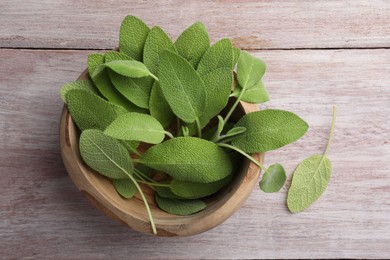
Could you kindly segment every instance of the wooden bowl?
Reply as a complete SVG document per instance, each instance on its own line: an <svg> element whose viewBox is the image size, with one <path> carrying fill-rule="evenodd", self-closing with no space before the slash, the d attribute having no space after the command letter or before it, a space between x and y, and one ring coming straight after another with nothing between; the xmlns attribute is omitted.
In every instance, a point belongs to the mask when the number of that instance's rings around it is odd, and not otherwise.
<svg viewBox="0 0 390 260"><path fill-rule="evenodd" d="M97 173L86 165L81 158L79 151L79 131L72 119L65 104L61 117L60 130L60 141L61 153L64 164L71 178L79 190L85 194L95 206L112 218L117 220L132 229L143 233L152 234L150 223L145 207L138 193L134 198L127 200L119 196L109 179ZM160 210L156 205L154 199L154 191L146 186L141 186L149 203L156 226L158 236L189 236L204 232L220 224L232 215L245 201L257 183L260 172L259 168L248 160L242 158L242 162L231 183L215 194L206 198L207 208L199 213L187 216L170 215ZM232 117L241 115L258 110L257 105L242 102ZM263 163L264 154L254 154L253 157ZM88 79L88 74L86 70L80 75L79 79Z"/></svg>

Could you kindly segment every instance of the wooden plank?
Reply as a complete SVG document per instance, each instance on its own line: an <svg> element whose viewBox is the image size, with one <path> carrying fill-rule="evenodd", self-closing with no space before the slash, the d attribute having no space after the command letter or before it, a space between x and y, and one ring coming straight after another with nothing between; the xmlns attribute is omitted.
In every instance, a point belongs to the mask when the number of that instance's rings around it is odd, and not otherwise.
<svg viewBox="0 0 390 260"><path fill-rule="evenodd" d="M336 105L338 109L335 135L329 156L333 164L333 172L330 185L323 197L304 213L290 215L285 206L287 183L281 193L265 194L256 188L242 208L226 222L209 232L186 238L157 238L136 233L116 223L94 208L72 184L62 164L59 152L58 124L62 105L57 91L63 83L74 80L86 65L86 58L89 51L44 51L0 50L0 59L3 63L0 69L0 195L0 251L5 259L35 258L60 259L106 259L108 255L113 259L161 259L208 258L231 259L282 258L387 258L390 254L390 173L388 169L390 154L389 137L390 125L387 119L390 112L390 50L329 50L259 51L254 54L264 59L269 67L264 80L272 99L265 107L286 109L297 113L310 123L310 130L303 139L278 151L267 153L266 163L281 162L290 174L298 162L309 155L323 151L329 132L331 117L331 106Z"/></svg>
<svg viewBox="0 0 390 260"><path fill-rule="evenodd" d="M235 44L242 48L249 49L308 48L350 48L373 47L390 47L390 2L381 0L313 1L254 1L226 0L214 1L200 0L183 1L179 0L161 1L142 0L126 1L122 0L112 1L61 1L43 0L39 1L23 0L2 0L0 4L0 47L43 48L109 49L118 46L118 33L120 24L124 16L131 14L138 16L146 21L149 26L160 25L174 38L189 25L198 20L203 21L210 32L212 42L222 37L232 38Z"/></svg>

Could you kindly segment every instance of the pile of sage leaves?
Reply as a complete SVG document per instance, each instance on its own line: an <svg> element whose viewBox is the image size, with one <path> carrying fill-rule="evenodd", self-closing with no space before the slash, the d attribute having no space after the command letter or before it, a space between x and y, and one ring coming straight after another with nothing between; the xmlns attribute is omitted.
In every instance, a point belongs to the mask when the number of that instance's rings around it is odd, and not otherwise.
<svg viewBox="0 0 390 260"><path fill-rule="evenodd" d="M231 181L235 171L237 155L245 156L264 171L259 185L264 192L277 192L284 186L286 174L282 164L275 163L267 167L253 158L250 154L274 150L296 141L308 131L308 124L294 113L282 110L270 109L249 113L236 120L232 120L232 115L241 101L252 103L264 103L270 99L262 81L266 69L265 62L234 46L229 39L223 39L210 46L209 36L204 25L198 22L190 26L173 42L163 29L157 26L150 28L137 17L127 16L123 21L120 29L119 50L88 55L88 70L90 79L71 82L61 87L60 94L81 133L79 143L81 157L90 168L111 179L116 190L124 199L130 199L138 191L144 201L154 234L156 230L150 209L140 184L146 185L155 190L155 201L160 209L170 214L187 215L196 213L206 208L206 204L202 199L219 191ZM307 207L322 194L327 185L311 194L310 178L330 179L330 162L324 155L311 157L301 163L297 168L288 197L288 205L291 211L298 212ZM148 149L142 153L137 149L142 144L148 144ZM158 181L153 175L157 172L161 174ZM217 123L210 127L211 120ZM231 102L227 108L229 98Z"/></svg>

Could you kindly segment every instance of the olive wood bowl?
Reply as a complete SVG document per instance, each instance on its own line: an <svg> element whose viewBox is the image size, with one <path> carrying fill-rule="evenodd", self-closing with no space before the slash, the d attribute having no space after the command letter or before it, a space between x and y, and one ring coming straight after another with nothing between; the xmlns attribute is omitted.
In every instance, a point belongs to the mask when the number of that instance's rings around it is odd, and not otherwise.
<svg viewBox="0 0 390 260"><path fill-rule="evenodd" d="M116 191L109 179L99 174L87 166L83 161L79 152L79 138L80 132L71 117L65 104L62 112L60 126L60 145L62 158L69 175L79 190L99 209L112 218L117 220L132 229L143 233L152 234L152 230L145 206L138 193L131 199L123 199ZM164 212L157 207L154 198L154 191L145 185L141 185L150 206L152 215L156 225L158 236L191 236L211 229L222 223L240 208L250 194L257 183L260 172L259 168L247 159L242 158L240 165L237 169L231 182L215 194L210 196L205 199L207 205L206 209L198 213L187 216L182 216L172 215ZM238 120L244 114L258 110L258 105L241 102L233 114L232 118ZM263 152L251 155L258 161L263 162L264 158ZM88 72L84 71L78 79L89 79Z"/></svg>

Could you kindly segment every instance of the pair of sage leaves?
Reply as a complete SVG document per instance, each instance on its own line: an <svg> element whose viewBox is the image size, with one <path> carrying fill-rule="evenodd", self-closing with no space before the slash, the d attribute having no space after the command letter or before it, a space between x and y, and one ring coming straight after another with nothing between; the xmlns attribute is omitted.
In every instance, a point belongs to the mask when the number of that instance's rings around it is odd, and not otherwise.
<svg viewBox="0 0 390 260"><path fill-rule="evenodd" d="M61 95L73 119L82 132L80 138L80 153L85 163L99 173L111 179L118 193L125 198L132 198L137 190L144 201L154 234L156 230L151 212L140 184L146 185L155 190L155 201L161 209L171 214L188 215L201 211L207 206L202 199L217 192L232 180L238 154L245 156L265 171L259 187L266 192L275 192L281 189L286 179L286 174L281 164L275 163L267 168L252 158L250 154L278 149L301 138L308 129L307 123L294 113L275 109L269 109L247 114L235 122L230 118L240 102L261 103L270 100L262 81L266 67L264 62L233 46L229 39L222 39L211 46L207 30L200 21L186 29L174 43L160 27L149 28L144 22L133 16L127 16L120 27L119 52L113 51L88 55L89 80L81 80L67 84L61 90ZM287 205L302 205L298 197L312 198L310 188L306 194L300 191L300 185L306 182L294 177ZM155 181L151 170L163 172L166 178L162 181ZM137 149L141 142L152 146L142 155ZM220 114L232 98L233 104L226 113ZM296 175L305 170L307 166L297 167ZM216 127L210 127L210 120L216 118ZM238 84L234 84L234 69Z"/></svg>

